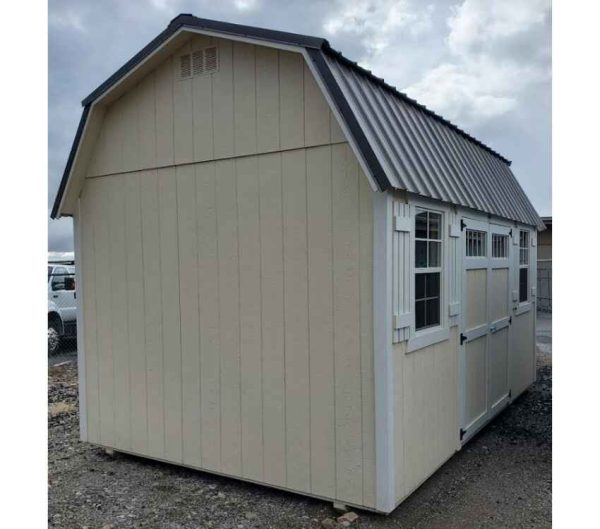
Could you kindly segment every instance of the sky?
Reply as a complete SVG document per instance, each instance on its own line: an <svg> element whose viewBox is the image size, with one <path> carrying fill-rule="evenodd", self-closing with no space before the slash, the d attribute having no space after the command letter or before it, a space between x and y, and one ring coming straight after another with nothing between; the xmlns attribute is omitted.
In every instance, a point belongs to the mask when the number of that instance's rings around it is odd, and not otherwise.
<svg viewBox="0 0 600 529"><path fill-rule="evenodd" d="M445 117L512 161L512 170L540 215L551 215L551 0L276 0L127 0L49 0L49 50L48 215L52 206L82 110L80 101L166 27L171 19L181 12L202 17L323 37L328 39L332 46L410 96ZM49 251L69 251L73 249L72 220L49 220Z"/></svg>

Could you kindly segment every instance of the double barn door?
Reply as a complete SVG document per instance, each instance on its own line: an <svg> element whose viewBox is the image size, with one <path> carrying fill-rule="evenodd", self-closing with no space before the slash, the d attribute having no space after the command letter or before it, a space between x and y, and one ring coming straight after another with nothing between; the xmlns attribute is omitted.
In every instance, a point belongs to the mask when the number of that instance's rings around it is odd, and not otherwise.
<svg viewBox="0 0 600 529"><path fill-rule="evenodd" d="M463 274L462 317L459 352L460 356L461 408L461 440L465 441L509 402L509 365L511 312L512 242L510 227L464 217L462 221Z"/></svg>

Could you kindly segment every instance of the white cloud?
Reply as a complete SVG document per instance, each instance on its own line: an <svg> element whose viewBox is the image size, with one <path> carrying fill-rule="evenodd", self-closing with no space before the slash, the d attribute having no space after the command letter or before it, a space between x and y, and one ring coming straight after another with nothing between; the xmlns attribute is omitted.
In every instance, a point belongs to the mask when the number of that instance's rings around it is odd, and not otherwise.
<svg viewBox="0 0 600 529"><path fill-rule="evenodd" d="M513 111L518 107L521 96L536 84L550 81L551 72L549 43L544 32L535 32L549 21L550 2L546 0L465 0L460 6L454 7L448 21L447 53L439 64L425 72L418 81L411 84L405 91L412 97L445 116L463 125L473 126Z"/></svg>
<svg viewBox="0 0 600 529"><path fill-rule="evenodd" d="M511 38L521 33L530 31L533 26L543 24L551 8L551 0L465 0L463 4L455 7L453 15L449 18L448 23L450 30L448 41L451 51L458 54L463 53L481 46L493 45L497 41Z"/></svg>
<svg viewBox="0 0 600 529"><path fill-rule="evenodd" d="M361 0L337 0L338 9L334 9L335 14L331 15L325 22L323 28L328 35L336 35L344 33L358 37L370 55L378 54L384 51L401 35L418 36L430 29L432 25L431 17L434 9L432 5L423 6L422 4L415 6L411 0L383 0L378 2Z"/></svg>
<svg viewBox="0 0 600 529"><path fill-rule="evenodd" d="M58 10L56 11L50 11L48 20L49 26L58 29L70 29L82 32L85 30L85 26L80 15L72 11L67 10L63 11Z"/></svg>
<svg viewBox="0 0 600 529"><path fill-rule="evenodd" d="M243 11L248 11L252 10L256 8L258 3L257 0L234 0L234 5L238 10Z"/></svg>

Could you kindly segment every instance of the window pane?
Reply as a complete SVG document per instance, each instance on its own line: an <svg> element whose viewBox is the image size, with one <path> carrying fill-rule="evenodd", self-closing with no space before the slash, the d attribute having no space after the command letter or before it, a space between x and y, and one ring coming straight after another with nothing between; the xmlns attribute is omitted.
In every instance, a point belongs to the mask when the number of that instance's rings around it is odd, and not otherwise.
<svg viewBox="0 0 600 529"><path fill-rule="evenodd" d="M415 299L422 299L426 297L426 287L425 289L426 282L426 278L427 274L416 274L415 279Z"/></svg>
<svg viewBox="0 0 600 529"><path fill-rule="evenodd" d="M508 235L494 234L492 236L492 257L497 258L503 258L507 257L508 253Z"/></svg>
<svg viewBox="0 0 600 529"><path fill-rule="evenodd" d="M528 268L522 268L519 272L519 301L524 302L528 300Z"/></svg>
<svg viewBox="0 0 600 529"><path fill-rule="evenodd" d="M428 238L433 239L441 239L441 215L437 213L433 213L429 212L429 234Z"/></svg>
<svg viewBox="0 0 600 529"><path fill-rule="evenodd" d="M428 299L426 302L426 312L425 317L427 326L432 326L440 324L440 307L439 298L435 298L433 299Z"/></svg>
<svg viewBox="0 0 600 529"><path fill-rule="evenodd" d="M427 238L427 212L423 212L416 215L415 220L415 238Z"/></svg>
<svg viewBox="0 0 600 529"><path fill-rule="evenodd" d="M474 230L467 230L465 238L466 242L466 255L472 257L481 257L486 255L486 239L487 233L485 232Z"/></svg>
<svg viewBox="0 0 600 529"><path fill-rule="evenodd" d="M421 275L427 276L426 280L426 284L425 293L427 298L436 297L440 296L440 273L430 273Z"/></svg>
<svg viewBox="0 0 600 529"><path fill-rule="evenodd" d="M414 242L416 247L415 256L415 268L422 268L427 267L427 241L420 241L418 240Z"/></svg>
<svg viewBox="0 0 600 529"><path fill-rule="evenodd" d="M439 267L441 262L441 255L440 257L441 249L441 242L429 242L429 260L428 267Z"/></svg>
<svg viewBox="0 0 600 529"><path fill-rule="evenodd" d="M417 330L426 326L425 312L426 308L425 305L425 301L417 301L415 308L415 326Z"/></svg>

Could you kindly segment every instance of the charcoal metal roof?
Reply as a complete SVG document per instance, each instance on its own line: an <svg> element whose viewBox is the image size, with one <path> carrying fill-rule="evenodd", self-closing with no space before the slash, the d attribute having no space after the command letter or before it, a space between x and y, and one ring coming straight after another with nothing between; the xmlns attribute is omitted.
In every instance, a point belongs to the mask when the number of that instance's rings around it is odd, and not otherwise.
<svg viewBox="0 0 600 529"><path fill-rule="evenodd" d="M186 27L261 40L305 48L319 75L346 124L355 145L381 190L395 188L443 201L457 204L527 224L544 226L510 169L508 160L442 117L411 99L333 49L327 40L316 37L203 19L185 13L173 19L167 28L82 101L84 110L52 211L52 217L56 218L91 105L108 90L179 30Z"/></svg>

